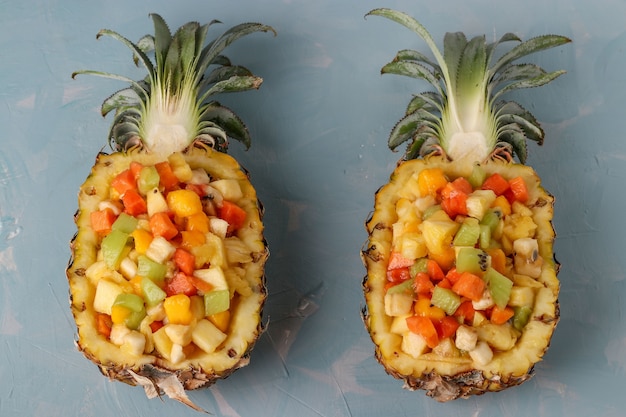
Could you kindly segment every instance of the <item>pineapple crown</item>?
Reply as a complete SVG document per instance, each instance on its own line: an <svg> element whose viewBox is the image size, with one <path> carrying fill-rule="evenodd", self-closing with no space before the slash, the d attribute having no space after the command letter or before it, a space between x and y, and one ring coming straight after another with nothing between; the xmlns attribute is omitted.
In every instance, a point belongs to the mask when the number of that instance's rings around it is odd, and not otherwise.
<svg viewBox="0 0 626 417"><path fill-rule="evenodd" d="M445 34L443 53L439 50L429 32L415 19L401 12L389 9L375 9L366 14L385 17L402 25L418 34L427 44L434 56L434 61L420 52L413 50L400 50L393 60L382 68L381 72L402 75L424 80L431 84L436 90L416 94L407 107L405 115L392 129L389 139L389 147L393 150L403 143L409 142L404 159L413 159L435 153L442 153L452 160L469 158L478 163L492 157L505 157L508 161L515 155L524 164L527 157L527 139L543 144L544 132L533 115L516 102L501 100L502 95L513 90L541 86L564 74L563 70L547 72L535 64L512 64L517 60L529 54L571 42L568 38L557 35L542 35L523 42L514 33L506 33L497 42L487 43L484 35L469 39L461 32ZM494 61L496 47L505 42L518 43Z"/></svg>
<svg viewBox="0 0 626 417"><path fill-rule="evenodd" d="M114 110L115 114L109 133L110 147L119 152L139 145L150 151L166 154L183 150L197 140L207 143L223 153L227 151L229 137L243 143L247 149L250 145L250 135L245 125L233 111L210 99L216 94L256 89L262 84L262 79L243 66L235 65L221 53L226 47L239 38L254 32L275 32L272 27L256 23L243 23L229 29L205 45L206 37L210 26L220 22L216 20L204 25L194 22L185 23L172 35L167 24L159 14L150 14L154 24L154 35L145 35L136 44L114 31L103 28L96 37L109 36L120 41L132 50L135 65L142 64L149 74L142 80L136 81L124 76L93 70L82 70L72 73L73 78L78 74L89 74L124 81L131 85L114 93L102 103L101 112L103 116ZM154 62L149 58L148 53L154 53Z"/></svg>

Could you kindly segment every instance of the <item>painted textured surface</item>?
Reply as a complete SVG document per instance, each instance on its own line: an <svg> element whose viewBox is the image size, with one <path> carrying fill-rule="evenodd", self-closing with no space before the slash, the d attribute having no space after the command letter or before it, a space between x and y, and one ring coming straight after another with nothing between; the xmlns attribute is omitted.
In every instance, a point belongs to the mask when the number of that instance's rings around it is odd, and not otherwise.
<svg viewBox="0 0 626 417"><path fill-rule="evenodd" d="M233 153L250 172L266 210L266 231L272 254L267 266L269 296L265 311L271 323L252 354L251 364L210 389L190 393L192 401L219 416L402 416L406 415L493 416L619 416L626 405L622 385L626 372L626 329L623 310L626 276L623 215L626 143L623 139L626 34L623 27L624 3L607 0L592 4L583 1L479 2L450 1L437 5L411 2L287 1L159 1L132 6L119 0L46 2L35 0L5 3L0 14L0 126L0 367L0 416L39 416L196 415L175 401L146 400L142 390L106 380L74 347L75 327L70 313L65 275L78 187L87 175L97 152L105 146L109 121L99 118L100 101L121 86L111 80L69 78L74 69L94 68L132 74L134 70L127 49L112 40L94 40L99 28L111 28L135 39L151 30L150 12L159 12L175 27L189 20L221 19L226 26L245 21L259 21L277 28L278 37L254 36L234 46L228 53L265 78L262 90L223 98L239 110L254 138L248 153L233 144ZM381 6L397 8L417 17L439 41L446 30L497 36L512 30L524 38L550 32L572 37L574 44L536 57L545 69L566 68L568 74L542 90L518 93L518 99L538 117L547 132L544 147L531 147L529 160L556 198L556 255L561 264L561 320L544 361L538 364L533 380L504 392L447 404L436 403L419 392L407 392L376 363L371 342L358 316L363 302L360 285L364 270L358 254L366 235L362 224L372 209L374 191L386 181L399 155L389 152L384 140L406 104L407 94L427 87L398 77L381 77L378 70L402 47L424 48L414 35L381 19L362 18L368 10Z"/></svg>

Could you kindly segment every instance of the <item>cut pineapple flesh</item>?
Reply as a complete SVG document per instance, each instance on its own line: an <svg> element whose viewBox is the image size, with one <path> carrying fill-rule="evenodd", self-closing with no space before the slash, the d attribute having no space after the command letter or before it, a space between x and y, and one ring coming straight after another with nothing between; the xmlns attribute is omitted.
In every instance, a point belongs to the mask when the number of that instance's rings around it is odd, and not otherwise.
<svg viewBox="0 0 626 417"><path fill-rule="evenodd" d="M217 158L230 158L210 150L193 150L161 160L155 155L135 154L129 167L127 158L113 158L114 163L106 163L108 173L94 195L88 195L92 214L110 209L114 214L106 224L99 221L98 214L92 215L87 208L81 219L93 240L94 255L82 258L90 264L72 265L72 271L84 270L84 274L73 275L78 290L73 298L74 305L91 306L77 315L78 321L89 320L113 324L108 327L94 326L99 337L81 338L81 348L104 359L108 357L125 358L122 362L157 363L170 369L182 369L189 366L199 366L204 370L210 362L216 371L231 364L221 359L243 355L250 346L241 345L240 332L257 333L258 320L249 320L244 325L240 316L260 319L260 306L265 295L258 277L267 254L261 231L256 196L242 174L242 180L233 178L218 180L201 168L192 169L200 155L209 152ZM163 163L170 163L176 184L172 190L158 184L139 194L147 206L131 216L119 188L119 178L132 169L141 170ZM120 233L125 236L119 249L104 241L111 233ZM159 213L165 214L170 230L154 220ZM222 208L227 201L235 214L225 212ZM121 260L112 264L108 258L118 253ZM128 301L141 301L137 307ZM130 224L119 225L125 219Z"/></svg>
<svg viewBox="0 0 626 417"><path fill-rule="evenodd" d="M465 212L444 201L451 194L443 188L468 177L473 167L460 164L450 169L443 158L432 157L427 160L406 161L398 167L390 183L377 192L377 208L366 225L371 235L362 256L369 271L364 286L368 302L367 323L378 348L377 353L390 372L417 378L432 371L451 377L477 368L489 375L525 375L547 347L558 313L555 309L558 283L552 252L551 197L541 189L532 169L518 165L493 162L482 165L486 178L497 172L508 180L523 177L529 197L522 203L509 193L498 195L492 191L485 192L481 184L464 191ZM445 167L446 182L432 190L418 191L419 177L425 166ZM428 317L436 330L436 343L432 343L428 332L414 325L416 316ZM404 250L413 238L427 249L423 253ZM478 288L465 288L472 281ZM474 281L466 279L470 275L477 277ZM400 191L409 188L411 193Z"/></svg>

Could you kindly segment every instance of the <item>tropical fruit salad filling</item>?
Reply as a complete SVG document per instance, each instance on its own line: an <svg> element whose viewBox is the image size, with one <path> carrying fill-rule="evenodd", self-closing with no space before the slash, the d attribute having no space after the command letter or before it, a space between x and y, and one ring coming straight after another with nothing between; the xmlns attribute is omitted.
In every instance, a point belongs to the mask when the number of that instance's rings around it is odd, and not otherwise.
<svg viewBox="0 0 626 417"><path fill-rule="evenodd" d="M238 204L243 194L237 179L212 179L204 169L192 169L180 153L176 153L152 166L133 161L128 168L112 177L109 198L101 202L97 211L91 212L91 226L99 237L97 261L84 272L96 290L93 302L98 333L134 357L146 354L158 356L175 364L199 354L214 352L227 337L232 308L236 305L239 296L248 296L252 291L251 284L246 280L244 264L253 261L253 252L237 234L246 221L246 212Z"/></svg>
<svg viewBox="0 0 626 417"><path fill-rule="evenodd" d="M402 351L416 358L428 353L450 358L468 357L479 365L487 365L497 351L509 351L516 343L533 310L537 288L544 287L539 281L543 261L539 253L535 222L527 185L522 177L506 178L497 173L487 175L481 165L475 165L470 177L448 178L441 168L425 168L412 177L399 196L395 208L397 220L392 227L391 252L389 256L384 301L385 313L392 318L391 332L402 335Z"/></svg>

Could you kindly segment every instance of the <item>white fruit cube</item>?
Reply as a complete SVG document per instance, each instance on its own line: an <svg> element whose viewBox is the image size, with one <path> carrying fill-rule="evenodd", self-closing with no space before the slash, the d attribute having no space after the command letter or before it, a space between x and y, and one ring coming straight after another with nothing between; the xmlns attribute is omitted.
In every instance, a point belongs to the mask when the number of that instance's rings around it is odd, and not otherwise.
<svg viewBox="0 0 626 417"><path fill-rule="evenodd" d="M416 358L423 354L428 348L427 343L423 337L415 333L409 331L403 335L401 347L402 351Z"/></svg>
<svg viewBox="0 0 626 417"><path fill-rule="evenodd" d="M128 353L134 356L140 356L143 354L146 342L146 338L141 332L132 330L124 337L124 341L120 348L126 353Z"/></svg>
<svg viewBox="0 0 626 417"><path fill-rule="evenodd" d="M146 252L146 256L152 260L158 263L163 263L168 260L172 257L176 249L177 248L161 236L156 236L150 243Z"/></svg>
<svg viewBox="0 0 626 417"><path fill-rule="evenodd" d="M146 198L146 203L148 216L152 216L156 213L168 211L168 206L167 202L165 198L158 188L154 188L147 193Z"/></svg>
<svg viewBox="0 0 626 417"><path fill-rule="evenodd" d="M184 346L188 345L192 340L192 326L188 325L176 324L168 324L164 326L165 332L169 338L174 344L178 344Z"/></svg>
<svg viewBox="0 0 626 417"><path fill-rule="evenodd" d="M243 197L242 191L238 181L234 179L220 179L222 180L217 180L210 183L211 187L215 188L220 192L224 199L233 202L237 201Z"/></svg>
<svg viewBox="0 0 626 417"><path fill-rule="evenodd" d="M469 351L469 354L472 359L473 360L480 365L485 365L492 361L493 353L491 349L487 343L483 341L479 341L476 346L473 350Z"/></svg>
<svg viewBox="0 0 626 417"><path fill-rule="evenodd" d="M197 324L192 333L192 340L198 347L207 353L212 353L227 337L227 335L221 331L212 323L206 319L201 319Z"/></svg>
<svg viewBox="0 0 626 417"><path fill-rule="evenodd" d="M174 343L172 346L170 357L171 362L176 364L182 361L186 358L186 356L181 345Z"/></svg>
<svg viewBox="0 0 626 417"><path fill-rule="evenodd" d="M228 284L224 273L221 267L217 266L211 266L207 268L194 271L193 275L212 285L214 290L228 290Z"/></svg>
<svg viewBox="0 0 626 417"><path fill-rule="evenodd" d="M478 340L477 333L474 329L468 326L462 325L457 329L456 333L455 344L458 349L466 351L472 351L476 346Z"/></svg>
<svg viewBox="0 0 626 417"><path fill-rule="evenodd" d="M215 217L211 217L209 220L209 227L211 232L216 235L223 239L225 238L228 230L228 222L222 219Z"/></svg>
<svg viewBox="0 0 626 417"><path fill-rule="evenodd" d="M384 298L385 313L389 316L393 317L398 316L404 316L410 313L413 306L413 298L411 294L401 293L389 293L388 291Z"/></svg>

